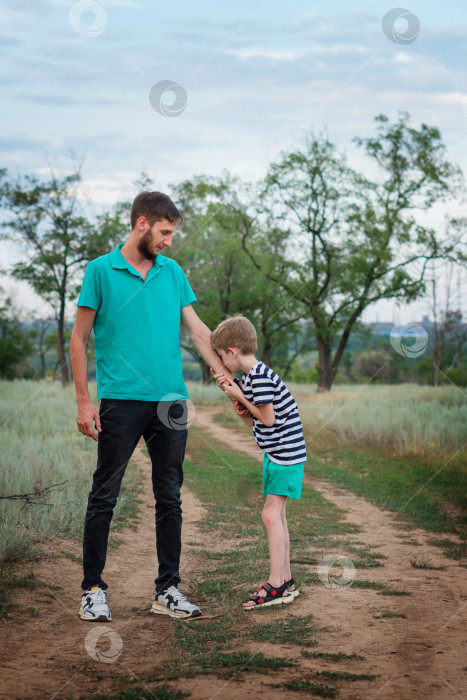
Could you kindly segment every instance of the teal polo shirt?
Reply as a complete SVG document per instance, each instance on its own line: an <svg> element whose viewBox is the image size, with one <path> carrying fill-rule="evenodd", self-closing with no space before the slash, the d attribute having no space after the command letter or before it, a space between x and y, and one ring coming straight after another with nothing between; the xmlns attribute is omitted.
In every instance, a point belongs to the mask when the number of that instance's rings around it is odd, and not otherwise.
<svg viewBox="0 0 467 700"><path fill-rule="evenodd" d="M181 309L195 301L195 296L181 267L173 260L158 253L145 281L137 270L127 262L121 251L122 242L115 250L88 263L77 305L89 307L97 311L93 327L95 338L97 398L131 399L161 401L189 396L183 378L180 339Z"/></svg>

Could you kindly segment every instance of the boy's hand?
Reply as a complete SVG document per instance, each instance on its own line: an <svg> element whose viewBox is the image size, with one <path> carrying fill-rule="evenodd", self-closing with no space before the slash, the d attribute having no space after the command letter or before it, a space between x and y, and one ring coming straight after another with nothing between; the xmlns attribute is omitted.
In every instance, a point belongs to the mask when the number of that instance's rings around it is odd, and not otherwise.
<svg viewBox="0 0 467 700"><path fill-rule="evenodd" d="M237 414L238 415L242 417L250 416L252 415L248 409L239 401L235 399L232 403L234 409Z"/></svg>
<svg viewBox="0 0 467 700"><path fill-rule="evenodd" d="M229 399L233 400L242 401L243 397L243 393L239 386L235 383L224 383L224 390Z"/></svg>

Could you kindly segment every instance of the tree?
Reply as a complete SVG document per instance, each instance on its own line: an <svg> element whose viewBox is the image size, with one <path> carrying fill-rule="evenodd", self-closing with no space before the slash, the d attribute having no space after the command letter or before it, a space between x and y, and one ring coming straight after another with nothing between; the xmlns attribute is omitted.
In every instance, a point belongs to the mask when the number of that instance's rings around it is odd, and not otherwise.
<svg viewBox="0 0 467 700"><path fill-rule="evenodd" d="M58 177L52 172L48 180L43 180L31 175L9 181L7 171L0 171L0 199L10 216L9 220L3 223L4 239L22 242L26 260L14 264L10 274L17 279L27 281L37 294L47 302L53 309L57 326L56 340L58 360L62 383L66 385L70 380L69 362L67 357L65 324L67 303L77 298L83 271L88 261L107 253L129 232L129 204L124 202L117 206L113 212L98 215L93 226L85 215L79 199L80 174L81 164L71 174Z"/></svg>
<svg viewBox="0 0 467 700"><path fill-rule="evenodd" d="M440 309L439 290L439 282L440 272L433 264L430 282L433 319L433 351L434 385L439 386L439 377L441 370L441 366L449 339L453 341L455 346L449 368L443 373L442 384L444 384L445 378L454 368L460 356L464 344L467 340L467 326L463 322L461 310L455 311L450 308L452 295L453 275L455 268L454 264L450 263L445 268L444 308ZM460 298L456 301L460 305Z"/></svg>
<svg viewBox="0 0 467 700"><path fill-rule="evenodd" d="M371 381L375 381L383 379L386 381L390 381L391 377L391 359L385 352L378 350L371 350L361 353L357 356L354 363L354 367L357 373L363 377L367 378Z"/></svg>
<svg viewBox="0 0 467 700"><path fill-rule="evenodd" d="M174 239L174 245L170 254L184 269L198 298L197 308L204 322L212 329L228 315L239 313L246 315L257 326L260 355L265 362L269 362L273 350L287 345L288 340L285 329L293 325L298 317L294 313L294 304L287 300L282 289L277 289L265 275L258 272L242 248L242 234L252 223L238 194L242 186L239 180L226 175L218 178L197 177L182 183L175 188L177 203L183 212L184 222L181 230ZM200 363L204 383L210 379L209 368L184 336L181 345Z"/></svg>
<svg viewBox="0 0 467 700"><path fill-rule="evenodd" d="M35 343L35 354L39 357L40 365L40 374L41 378L45 378L46 374L46 353L56 347L56 334L50 333L49 332L52 320L48 318L39 318L34 321L34 326L32 329L30 334Z"/></svg>
<svg viewBox="0 0 467 700"><path fill-rule="evenodd" d="M335 146L324 136L307 138L302 150L281 155L281 159L270 166L256 216L282 231L284 248L287 252L287 275L265 270L264 264L255 253L252 244L265 236L252 227L244 236L244 248L259 269L300 303L313 323L319 358L320 378L317 391L326 391L331 388L352 331L366 308L380 299L399 299L407 302L418 298L425 290L425 271L428 260L465 258L463 248L465 221L456 222L455 235L444 241L433 229L416 222L413 211L417 209L429 210L435 203L446 201L461 190L461 171L447 161L438 129L422 124L419 130L409 125L409 116L404 112L393 125L384 114L376 117L377 133L374 138L354 139L380 173L373 180L351 169L343 156L336 153Z"/></svg>
<svg viewBox="0 0 467 700"><path fill-rule="evenodd" d="M464 385L465 383L465 371L461 373L460 361L462 355L463 347L467 342L467 325L463 320L462 315L460 311L455 311L450 313L450 341L449 345L453 347L451 360L449 365L443 373L443 376L441 382L444 386L446 378L450 379L452 381L449 375L454 374L454 371L457 365L458 367L459 380L462 381L462 373L464 377Z"/></svg>
<svg viewBox="0 0 467 700"><path fill-rule="evenodd" d="M19 240L23 243L26 260L16 263L10 274L17 279L27 281L37 294L53 308L57 325L57 350L61 371L62 382L66 384L70 378L65 346L65 318L67 301L76 296L77 276L88 259L88 242L92 232L91 224L78 210L78 187L80 180L80 171L58 178L52 173L49 180L43 181L34 176L27 175L14 181L7 181L7 173L4 169L0 174L0 195L5 208L10 213L10 219L2 225L5 231L2 237L11 240Z"/></svg>
<svg viewBox="0 0 467 700"><path fill-rule="evenodd" d="M34 350L34 346L30 339L29 334L22 329L22 325L18 313L13 306L11 298L7 298L0 307L0 376L4 379L13 379L16 375L15 368L30 356Z"/></svg>

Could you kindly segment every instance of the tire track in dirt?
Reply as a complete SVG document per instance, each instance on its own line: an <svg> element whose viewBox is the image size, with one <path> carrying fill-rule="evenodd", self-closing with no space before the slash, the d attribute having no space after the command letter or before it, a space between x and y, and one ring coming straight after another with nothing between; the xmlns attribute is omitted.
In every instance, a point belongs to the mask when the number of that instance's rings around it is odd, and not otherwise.
<svg viewBox="0 0 467 700"><path fill-rule="evenodd" d="M427 543L434 533L418 528L407 528L395 514L381 509L349 491L336 487L326 479L313 477L308 464L305 480L327 500L344 510L344 521L357 524L361 529L360 533L343 535L345 540L365 543L377 547L376 552L386 556L383 567L356 570L356 579L369 579L387 584L391 588L410 591L410 596L380 596L377 591L352 587L345 589L329 589L321 584L303 588L304 595L297 599L290 611L296 614L313 614L318 625L330 628L318 650L330 652L358 653L365 657L365 661L347 662L338 666L343 670L381 674L372 684L370 696L367 682L364 687L359 682L340 685L339 697L345 699L378 698L382 700L448 699L463 697L467 690L467 636L466 631L467 603L466 570ZM225 427L213 420L217 410L203 406L196 409L195 425L217 440L260 461L263 454L252 438ZM433 565L446 567L443 572L412 568L410 559L429 560ZM345 554L345 550L318 552L311 541L309 546L300 556L320 558L328 553ZM406 618L373 618L389 611L405 614ZM329 668L329 664L316 659L311 666L318 670Z"/></svg>

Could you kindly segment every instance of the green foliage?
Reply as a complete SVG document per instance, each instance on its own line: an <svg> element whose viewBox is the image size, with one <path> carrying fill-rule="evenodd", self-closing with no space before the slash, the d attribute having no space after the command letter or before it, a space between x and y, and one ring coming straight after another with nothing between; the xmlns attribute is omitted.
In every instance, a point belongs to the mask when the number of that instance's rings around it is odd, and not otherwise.
<svg viewBox="0 0 467 700"><path fill-rule="evenodd" d="M281 155L258 184L245 183L225 172L219 177L196 176L173 187L185 220L175 237L171 255L186 271L197 297L199 314L211 330L227 315L242 313L250 318L258 330L259 357L293 381L318 382L318 390L327 390L337 381L354 381L365 377L377 381L432 381L433 369L428 355L415 363L389 352L387 338L384 347L359 347L353 356L349 351L354 333L363 329L361 319L365 309L383 298L409 303L426 292L425 270L428 262L437 260L465 263L465 219L451 219L444 234L417 221L414 212L421 209L428 215L433 207L462 194L461 169L448 161L439 129L422 124L416 129L405 112L392 122L384 114L375 118L376 133L370 137L353 139L363 150L369 167L363 172L355 171L326 135L310 134L301 147ZM80 182L80 167L69 175L41 180L33 175L13 181L5 169L0 170L0 199L7 214L2 237L22 243L25 258L13 266L12 275L26 282L53 307L58 320L57 346L63 381L69 380L66 358L65 317L66 305L77 297L84 268L89 260L106 253L128 235L131 201L123 201L91 223L77 193ZM464 329L459 313L449 311L449 325L440 369L457 385L467 384L467 369L461 360L462 342L454 327ZM182 344L199 366L203 382L210 381L207 367L182 328ZM155 186L144 172L135 184L137 191ZM200 374L187 365L187 375L194 380ZM374 178L365 174L376 169ZM43 352L41 374L45 374Z"/></svg>
<svg viewBox="0 0 467 700"><path fill-rule="evenodd" d="M269 623L263 624L251 630L250 635L254 640L267 643L286 644L290 644L302 646L313 646L319 643L314 636L317 630L311 624L312 614L305 617L295 616L290 615L284 620L279 620Z"/></svg>
<svg viewBox="0 0 467 700"><path fill-rule="evenodd" d="M88 261L111 250L128 230L128 203L119 203L113 213L107 213L101 216L92 225L78 195L81 177L79 166L71 174L57 177L52 173L49 179L42 179L27 174L24 178L11 179L6 170L0 171L0 199L8 218L2 223L3 233L1 238L22 245L23 259L15 263L9 273L16 279L27 282L36 293L51 306L57 319L57 345L63 383L70 379L66 354L65 321L67 304L78 297L84 269Z"/></svg>
<svg viewBox="0 0 467 700"><path fill-rule="evenodd" d="M425 265L413 264L433 259L462 259L464 242L460 224L456 221L456 235L442 238L434 229L420 225L411 212L415 207L429 210L435 203L447 200L460 193L460 170L447 161L439 130L422 124L418 130L410 125L408 114L404 113L392 124L383 114L376 118L376 136L372 138L355 138L355 142L364 149L370 165L376 165L379 171L374 180L351 169L326 136L311 136L298 151L282 154L279 161L271 165L256 210L266 224L259 227L250 226L245 235L245 244L251 258L266 277L299 301L302 314L313 321L320 362L320 389L329 389L334 381L351 333L366 307L381 299L400 299L407 302L419 298L425 291ZM280 241L284 255L278 264L281 271L270 266L270 256L260 256L259 251L268 250L268 241L272 234Z"/></svg>
<svg viewBox="0 0 467 700"><path fill-rule="evenodd" d="M30 334L23 330L18 314L13 307L11 299L7 298L2 306L0 306L0 378L7 379L13 379L17 374L19 365L30 356L34 349Z"/></svg>
<svg viewBox="0 0 467 700"><path fill-rule="evenodd" d="M323 697L337 697L337 689L335 686L322 683L315 681L311 681L307 679L297 679L292 681L275 685L275 687L296 692L304 692L308 694Z"/></svg>
<svg viewBox="0 0 467 700"><path fill-rule="evenodd" d="M254 224L247 210L242 185L227 174L218 178L196 177L179 185L176 189L177 198L186 220L174 239L174 245L170 254L184 269L198 298L197 311L209 328L213 329L228 315L241 313L249 317L257 328L260 357L267 363L289 347L301 332L295 323L301 315L297 313L297 301L270 281L264 273L257 268L243 249L243 239ZM269 244L274 248L276 255L274 265L278 268L283 265L283 251L280 240L269 238ZM191 344L185 340L185 345L197 360L203 363ZM267 255L266 251L261 251L261 256Z"/></svg>
<svg viewBox="0 0 467 700"><path fill-rule="evenodd" d="M360 354L355 358L354 365L355 370L362 378L367 379L373 382L382 382L386 383L391 376L391 359L389 355L383 352L374 350L364 352Z"/></svg>

